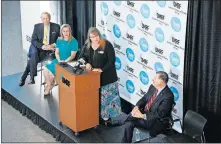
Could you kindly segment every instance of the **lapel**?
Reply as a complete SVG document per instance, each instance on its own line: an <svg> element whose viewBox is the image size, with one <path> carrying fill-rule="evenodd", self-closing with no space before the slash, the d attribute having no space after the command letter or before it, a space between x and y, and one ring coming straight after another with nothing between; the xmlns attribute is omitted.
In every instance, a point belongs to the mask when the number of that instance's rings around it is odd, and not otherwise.
<svg viewBox="0 0 221 144"><path fill-rule="evenodd" d="M51 44L51 38L53 29L52 24L50 21L50 26L49 39L49 44Z"/></svg>
<svg viewBox="0 0 221 144"><path fill-rule="evenodd" d="M40 26L40 33L42 41L43 41L44 37L44 25L43 22Z"/></svg>
<svg viewBox="0 0 221 144"><path fill-rule="evenodd" d="M153 102L154 105L159 99L161 99L165 92L168 87L167 85L157 96L155 100Z"/></svg>

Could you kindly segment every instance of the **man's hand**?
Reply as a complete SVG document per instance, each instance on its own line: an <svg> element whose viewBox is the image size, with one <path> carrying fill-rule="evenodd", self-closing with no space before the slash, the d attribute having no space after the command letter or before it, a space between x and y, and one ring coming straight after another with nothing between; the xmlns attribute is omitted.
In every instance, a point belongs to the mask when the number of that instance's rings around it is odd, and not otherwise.
<svg viewBox="0 0 221 144"><path fill-rule="evenodd" d="M55 51L53 50L55 50L54 45L55 44L50 44L52 45L47 45L47 50Z"/></svg>
<svg viewBox="0 0 221 144"><path fill-rule="evenodd" d="M144 118L144 113L143 115L137 107L136 109L134 109L131 113L132 116L138 118Z"/></svg>
<svg viewBox="0 0 221 144"><path fill-rule="evenodd" d="M96 68L91 71L99 72L103 72L100 68Z"/></svg>

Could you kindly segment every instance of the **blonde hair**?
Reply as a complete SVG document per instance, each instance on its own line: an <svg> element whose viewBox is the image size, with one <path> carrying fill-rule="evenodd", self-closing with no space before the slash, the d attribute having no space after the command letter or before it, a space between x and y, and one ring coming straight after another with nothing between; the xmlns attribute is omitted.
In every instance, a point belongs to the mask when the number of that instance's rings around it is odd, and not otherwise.
<svg viewBox="0 0 221 144"><path fill-rule="evenodd" d="M101 35L100 31L95 27L90 27L88 31L86 43L85 43L87 48L89 49L90 48L92 43L90 39L90 34L98 34L100 38L99 45L100 43L100 47L104 49L105 47L105 40Z"/></svg>
<svg viewBox="0 0 221 144"><path fill-rule="evenodd" d="M41 18L43 14L49 15L48 16L51 21L51 17L50 13L45 11L46 12L42 12L41 14Z"/></svg>
<svg viewBox="0 0 221 144"><path fill-rule="evenodd" d="M65 40L64 39L64 37L62 33L63 29L68 27L70 32L69 35L68 42L69 42L73 39L72 32L71 28L69 24L63 24L60 29L60 35L59 39Z"/></svg>

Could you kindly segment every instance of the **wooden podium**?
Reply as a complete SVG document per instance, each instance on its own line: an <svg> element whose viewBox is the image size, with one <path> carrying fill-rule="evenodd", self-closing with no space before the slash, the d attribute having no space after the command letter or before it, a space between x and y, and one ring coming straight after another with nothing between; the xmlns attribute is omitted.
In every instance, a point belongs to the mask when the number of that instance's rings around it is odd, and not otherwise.
<svg viewBox="0 0 221 144"><path fill-rule="evenodd" d="M59 98L59 117L60 123L64 124L75 132L75 136L76 135L80 134L78 132L94 127L95 127L100 124L99 123L99 97L100 77L100 73L96 72L90 72L84 71L84 73L79 75L75 75L72 70L72 68L69 64L66 68L58 64L56 66L56 81L58 84L59 90L58 88Z"/></svg>

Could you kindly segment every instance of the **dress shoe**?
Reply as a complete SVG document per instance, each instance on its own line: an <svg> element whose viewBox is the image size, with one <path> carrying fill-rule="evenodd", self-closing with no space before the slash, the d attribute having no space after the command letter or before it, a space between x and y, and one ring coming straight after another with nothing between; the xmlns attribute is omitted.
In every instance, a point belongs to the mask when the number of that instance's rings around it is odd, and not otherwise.
<svg viewBox="0 0 221 144"><path fill-rule="evenodd" d="M25 83L25 81L20 81L19 86L22 87Z"/></svg>
<svg viewBox="0 0 221 144"><path fill-rule="evenodd" d="M28 84L35 84L35 81L31 79Z"/></svg>

